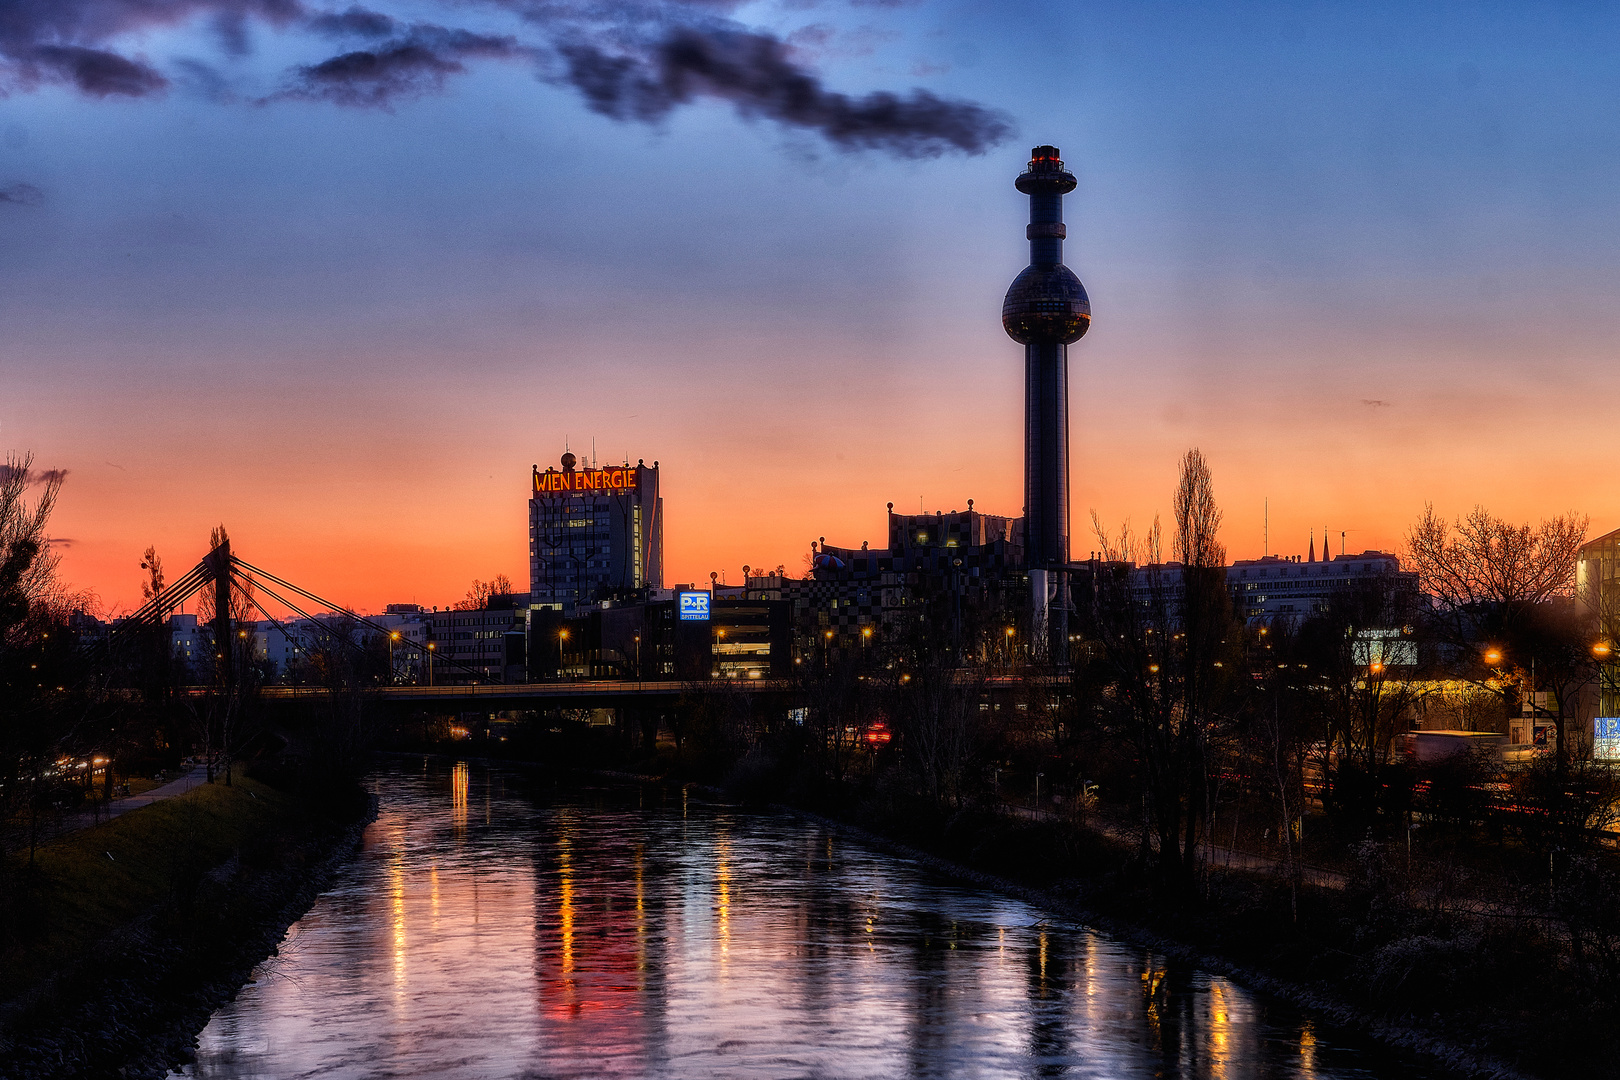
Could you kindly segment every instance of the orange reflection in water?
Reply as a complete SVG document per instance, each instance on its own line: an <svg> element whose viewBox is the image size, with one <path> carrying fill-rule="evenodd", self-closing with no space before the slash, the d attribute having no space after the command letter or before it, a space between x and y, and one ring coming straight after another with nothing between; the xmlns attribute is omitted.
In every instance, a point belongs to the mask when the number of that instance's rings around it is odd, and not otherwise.
<svg viewBox="0 0 1620 1080"><path fill-rule="evenodd" d="M728 960L731 940L732 873L730 860L731 846L729 838L724 831L719 831L715 841L716 919L716 931L719 948L719 961L723 973Z"/></svg>
<svg viewBox="0 0 1620 1080"><path fill-rule="evenodd" d="M405 830L401 822L391 832L392 850L387 872L392 947L393 997L396 1013L403 1015L406 1005L406 994L408 949L407 916L405 902Z"/></svg>
<svg viewBox="0 0 1620 1080"><path fill-rule="evenodd" d="M451 782L453 824L458 838L465 837L468 821L469 779L470 773L468 764L464 762L457 762L452 769Z"/></svg>
<svg viewBox="0 0 1620 1080"><path fill-rule="evenodd" d="M572 989L572 981L565 978L574 971L573 941L574 935L573 874L571 837L567 829L559 829L557 841L559 876L558 923L560 931L561 949L560 966L570 993Z"/></svg>

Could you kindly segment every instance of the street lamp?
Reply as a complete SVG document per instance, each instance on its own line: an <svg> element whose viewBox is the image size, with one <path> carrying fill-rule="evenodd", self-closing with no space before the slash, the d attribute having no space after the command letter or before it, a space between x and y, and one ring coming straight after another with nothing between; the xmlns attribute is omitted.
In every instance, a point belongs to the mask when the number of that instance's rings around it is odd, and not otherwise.
<svg viewBox="0 0 1620 1080"><path fill-rule="evenodd" d="M1592 644L1591 651L1595 658L1601 661L1606 661L1611 657L1613 649L1606 641L1600 641Z"/></svg>
<svg viewBox="0 0 1620 1080"><path fill-rule="evenodd" d="M395 658L395 642L399 640L400 636L399 632L395 631L390 633L389 637L390 673L390 684L394 683L396 677Z"/></svg>
<svg viewBox="0 0 1620 1080"><path fill-rule="evenodd" d="M1483 654L1483 658L1486 663L1493 667L1499 666L1503 659L1503 652L1498 648L1493 646L1488 648Z"/></svg>
<svg viewBox="0 0 1620 1080"><path fill-rule="evenodd" d="M428 673L429 677L428 682L429 687L433 687L433 659L436 648L436 643L430 641L427 645L429 665L428 666Z"/></svg>
<svg viewBox="0 0 1620 1080"><path fill-rule="evenodd" d="M872 626L862 627L863 651L866 649L873 632Z"/></svg>

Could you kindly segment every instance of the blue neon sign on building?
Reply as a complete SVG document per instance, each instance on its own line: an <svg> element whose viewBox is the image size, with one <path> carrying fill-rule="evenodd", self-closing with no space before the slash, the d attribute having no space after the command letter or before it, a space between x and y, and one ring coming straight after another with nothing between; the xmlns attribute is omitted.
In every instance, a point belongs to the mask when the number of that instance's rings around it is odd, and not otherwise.
<svg viewBox="0 0 1620 1080"><path fill-rule="evenodd" d="M710 596L709 592L693 591L683 591L678 594L678 617L680 621L710 621Z"/></svg>

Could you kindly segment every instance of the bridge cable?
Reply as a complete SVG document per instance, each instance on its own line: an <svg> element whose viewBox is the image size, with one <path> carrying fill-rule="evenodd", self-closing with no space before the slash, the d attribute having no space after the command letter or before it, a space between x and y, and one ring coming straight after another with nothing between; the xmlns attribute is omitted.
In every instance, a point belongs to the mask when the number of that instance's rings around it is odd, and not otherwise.
<svg viewBox="0 0 1620 1080"><path fill-rule="evenodd" d="M364 616L349 610L340 605L300 587L267 571L252 565L233 555L232 563L247 573L268 579L334 611L339 612L380 633L391 635L393 630ZM425 655L430 652L441 660L475 677L487 679L487 673L402 637L401 641L409 647L417 650L419 654ZM259 586L269 592L262 582L257 582ZM294 611L300 610L290 604L286 605Z"/></svg>
<svg viewBox="0 0 1620 1080"><path fill-rule="evenodd" d="M116 633L127 626L157 622L164 611L173 609L213 579L212 571L200 563L183 577L163 590L140 608L124 619L112 631Z"/></svg>

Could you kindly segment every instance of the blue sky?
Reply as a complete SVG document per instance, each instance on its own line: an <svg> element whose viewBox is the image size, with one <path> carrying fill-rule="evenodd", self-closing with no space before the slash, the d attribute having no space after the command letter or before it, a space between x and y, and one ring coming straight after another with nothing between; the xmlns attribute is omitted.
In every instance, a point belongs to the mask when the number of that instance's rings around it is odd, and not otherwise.
<svg viewBox="0 0 1620 1080"><path fill-rule="evenodd" d="M798 561L810 538L880 541L883 504L1019 512L1021 352L998 327L999 296L1025 262L1025 204L1010 185L1035 142L1057 143L1081 185L1068 202L1068 260L1091 292L1096 323L1072 352L1075 552L1087 551L1086 511L1143 523L1166 504L1180 452L1196 444L1211 458L1234 555L1259 554L1262 500L1270 498L1272 549L1303 550L1307 528L1349 531L1351 546L1395 548L1426 500L1455 513L1478 503L1530 521L1574 506L1604 531L1620 523L1620 495L1598 478L1615 385L1620 97L1614 60L1620 17L1595 5L782 4L591 7L599 43L687 26L773 36L798 68L843 95L918 89L999 113L1015 132L982 153L842 149L818 133L701 94L651 124L605 117L555 80L554 24L504 5L371 4L401 27L428 24L522 44L376 107L264 98L310 82L297 70L375 42L315 34L316 3L280 27L247 16L244 52L230 53L215 21L223 3L187 3L191 19L94 39L169 81L161 94L97 96L4 69L0 115L0 355L0 444L71 472L57 521L69 574L115 604L133 599L139 551L153 541L189 562L216 521L226 521L251 559L369 603L454 600L467 578L522 574L527 470L573 448L664 462L671 579ZM93 27L120 3L29 0L42 25ZM47 39L0 30L15 56Z"/></svg>

